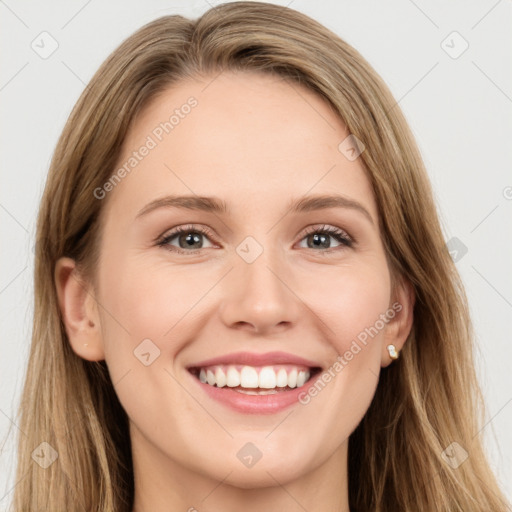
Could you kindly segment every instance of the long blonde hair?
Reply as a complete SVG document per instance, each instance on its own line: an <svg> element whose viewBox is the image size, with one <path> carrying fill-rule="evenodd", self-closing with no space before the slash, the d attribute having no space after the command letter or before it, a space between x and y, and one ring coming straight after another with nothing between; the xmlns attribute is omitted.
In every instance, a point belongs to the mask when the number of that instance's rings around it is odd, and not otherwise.
<svg viewBox="0 0 512 512"><path fill-rule="evenodd" d="M446 248L431 189L421 156L403 114L382 79L355 49L316 21L291 9L259 2L237 2L214 7L195 21L179 16L166 16L149 23L123 42L100 67L77 102L61 135L52 160L38 217L35 268L35 296L32 344L19 413L20 439L13 505L15 512L43 510L131 512L134 495L133 471L127 417L117 397L104 361L90 363L72 352L61 318L54 280L55 263L61 255L76 259L85 274L93 278L101 236L100 215L104 202L95 198L94 190L104 184L113 173L125 137L135 117L155 95L186 77L211 76L224 70L250 70L273 73L304 86L327 100L349 129L367 148L360 156L373 188L380 216L380 228L391 270L412 283L416 299L413 328L398 361L382 370L376 394L367 412L349 440L349 500L351 512L462 511L506 511L508 506L485 457L480 432L485 420L484 404L475 371L473 337L465 293L458 274ZM47 442L58 452L58 459L45 470L32 460L31 453L42 442ZM448 463L443 452L453 453L456 441L469 455L458 467Z"/></svg>

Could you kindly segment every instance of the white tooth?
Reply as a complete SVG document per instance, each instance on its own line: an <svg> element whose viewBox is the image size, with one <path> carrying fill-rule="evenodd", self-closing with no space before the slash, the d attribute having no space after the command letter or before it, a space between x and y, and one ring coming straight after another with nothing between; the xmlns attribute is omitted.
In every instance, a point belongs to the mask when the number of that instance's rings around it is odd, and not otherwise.
<svg viewBox="0 0 512 512"><path fill-rule="evenodd" d="M306 373L305 371L301 371L298 373L297 380L297 387L299 387L303 386L306 381Z"/></svg>
<svg viewBox="0 0 512 512"><path fill-rule="evenodd" d="M243 394L250 395L267 395L274 394L278 393L278 391L274 389L265 390L261 390L257 391L248 389L237 389L236 391Z"/></svg>
<svg viewBox="0 0 512 512"><path fill-rule="evenodd" d="M245 388L258 388L258 374L256 370L252 367L248 366L243 366L240 377L240 385Z"/></svg>
<svg viewBox="0 0 512 512"><path fill-rule="evenodd" d="M271 389L276 387L276 375L273 367L268 366L264 367L260 370L259 377L259 388Z"/></svg>
<svg viewBox="0 0 512 512"><path fill-rule="evenodd" d="M297 371L298 370L294 369L288 374L288 386L291 388L295 388L297 384Z"/></svg>
<svg viewBox="0 0 512 512"><path fill-rule="evenodd" d="M228 387L236 387L240 385L240 375L238 371L234 367L230 366L227 371L227 377L226 382Z"/></svg>
<svg viewBox="0 0 512 512"><path fill-rule="evenodd" d="M203 369L201 369L199 375L199 379L202 383L206 383L207 379L205 370Z"/></svg>
<svg viewBox="0 0 512 512"><path fill-rule="evenodd" d="M208 369L206 373L207 382L208 384L213 386L214 385L216 381L214 373L210 370Z"/></svg>
<svg viewBox="0 0 512 512"><path fill-rule="evenodd" d="M215 372L215 376L217 387L222 387L226 386L227 380L226 381L226 376L223 370L219 367Z"/></svg>
<svg viewBox="0 0 512 512"><path fill-rule="evenodd" d="M288 376L286 371L283 367L278 371L276 381L277 387L286 387L288 384Z"/></svg>

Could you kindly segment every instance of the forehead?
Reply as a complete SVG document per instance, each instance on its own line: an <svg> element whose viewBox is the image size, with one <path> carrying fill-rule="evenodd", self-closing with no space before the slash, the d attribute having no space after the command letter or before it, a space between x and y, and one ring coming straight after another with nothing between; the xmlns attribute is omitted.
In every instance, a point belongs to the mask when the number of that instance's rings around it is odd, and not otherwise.
<svg viewBox="0 0 512 512"><path fill-rule="evenodd" d="M268 209L275 201L282 202L284 196L302 197L310 192L316 194L341 193L363 202L375 219L377 214L371 188L361 158L350 161L338 147L350 133L326 100L301 85L269 74L250 72L224 72L220 74L178 82L155 97L134 121L126 138L116 170L124 166L128 172L112 193L113 204L124 203L125 207L139 205L167 193L182 193L222 197L228 203L238 203L245 208Z"/></svg>

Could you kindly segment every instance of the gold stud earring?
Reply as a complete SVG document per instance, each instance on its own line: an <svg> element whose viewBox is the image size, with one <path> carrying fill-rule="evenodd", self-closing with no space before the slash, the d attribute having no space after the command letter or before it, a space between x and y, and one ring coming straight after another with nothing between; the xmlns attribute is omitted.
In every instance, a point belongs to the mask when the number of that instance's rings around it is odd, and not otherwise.
<svg viewBox="0 0 512 512"><path fill-rule="evenodd" d="M387 346L387 348L388 352L391 359L394 360L398 359L399 356L399 352L398 352L393 344L391 344Z"/></svg>

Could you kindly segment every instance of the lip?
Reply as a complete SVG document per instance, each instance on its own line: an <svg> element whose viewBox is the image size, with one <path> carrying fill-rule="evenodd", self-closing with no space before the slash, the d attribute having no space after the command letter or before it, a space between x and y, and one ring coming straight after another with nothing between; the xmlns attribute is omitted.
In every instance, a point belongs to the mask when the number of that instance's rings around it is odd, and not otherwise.
<svg viewBox="0 0 512 512"><path fill-rule="evenodd" d="M273 414L299 403L299 396L308 390L322 374L322 368L320 364L294 355L282 352L269 352L262 354L243 352L238 352L198 362L187 367L188 373L199 388L211 399L237 412L248 414ZM281 364L288 364L313 368L317 371L303 386L286 391L279 391L275 394L263 395L247 395L226 387L219 388L200 381L190 370L210 366L224 364L236 364L252 366L269 366Z"/></svg>
<svg viewBox="0 0 512 512"><path fill-rule="evenodd" d="M201 361L188 366L187 369L226 364L235 364L251 366L269 366L281 364L287 364L301 366L306 366L313 368L323 366L316 362L305 359L299 356L279 351L262 353L240 352L227 354L210 359Z"/></svg>

